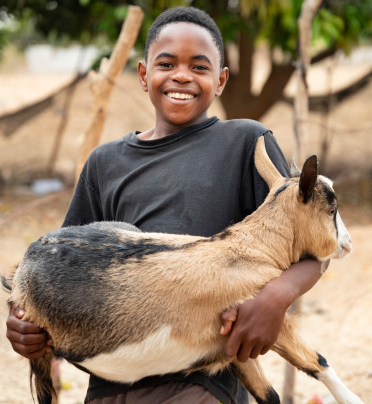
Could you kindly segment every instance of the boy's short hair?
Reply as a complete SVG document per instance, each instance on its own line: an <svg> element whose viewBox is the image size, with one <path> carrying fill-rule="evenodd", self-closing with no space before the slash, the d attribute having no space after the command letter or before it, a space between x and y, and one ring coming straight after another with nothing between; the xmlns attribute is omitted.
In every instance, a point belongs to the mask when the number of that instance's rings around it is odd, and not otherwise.
<svg viewBox="0 0 372 404"><path fill-rule="evenodd" d="M220 66L223 67L224 63L224 47L221 33L214 20L203 10L193 7L187 7L181 6L179 7L169 8L160 14L154 21L150 27L147 35L145 47L145 59L147 61L149 49L152 43L158 36L162 28L168 24L180 22L186 22L195 24L205 28L210 32L220 54Z"/></svg>

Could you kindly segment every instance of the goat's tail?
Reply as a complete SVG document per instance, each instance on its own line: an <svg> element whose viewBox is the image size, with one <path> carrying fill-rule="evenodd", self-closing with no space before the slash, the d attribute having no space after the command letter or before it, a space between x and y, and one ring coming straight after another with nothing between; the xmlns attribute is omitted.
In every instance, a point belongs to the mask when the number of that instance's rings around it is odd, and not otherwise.
<svg viewBox="0 0 372 404"><path fill-rule="evenodd" d="M5 276L1 275L1 283L5 291L10 292L12 291L12 283L11 279L6 278Z"/></svg>
<svg viewBox="0 0 372 404"><path fill-rule="evenodd" d="M44 357L30 360L30 382L32 395L34 393L33 384L33 380L35 385L36 396L39 404L52 404L53 395L57 396L56 395L55 389L54 389L51 376L51 366L53 354L48 352ZM1 283L4 289L8 292L12 292L12 278L6 278L5 276L1 276ZM13 303L8 301L9 305Z"/></svg>
<svg viewBox="0 0 372 404"><path fill-rule="evenodd" d="M36 396L39 404L51 404L52 402L53 395L57 396L55 390L53 386L51 374L51 367L53 355L52 353L47 353L44 357L30 360L30 376L31 390L33 394L33 380L35 385Z"/></svg>

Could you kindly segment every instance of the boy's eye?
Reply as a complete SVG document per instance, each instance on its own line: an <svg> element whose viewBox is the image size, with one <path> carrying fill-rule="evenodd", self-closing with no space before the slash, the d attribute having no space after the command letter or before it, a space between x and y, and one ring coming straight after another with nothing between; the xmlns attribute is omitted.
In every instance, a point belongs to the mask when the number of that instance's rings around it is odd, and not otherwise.
<svg viewBox="0 0 372 404"><path fill-rule="evenodd" d="M159 63L159 66L166 68L168 68L172 67L172 64L168 62L163 62Z"/></svg>
<svg viewBox="0 0 372 404"><path fill-rule="evenodd" d="M203 71L208 69L207 68L206 66L198 65L193 67L195 68L194 69L199 71Z"/></svg>

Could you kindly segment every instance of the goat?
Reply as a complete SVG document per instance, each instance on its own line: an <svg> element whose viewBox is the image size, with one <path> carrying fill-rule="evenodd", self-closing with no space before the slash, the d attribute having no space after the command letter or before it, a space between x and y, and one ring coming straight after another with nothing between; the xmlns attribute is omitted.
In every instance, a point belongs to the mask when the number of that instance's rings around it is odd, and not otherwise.
<svg viewBox="0 0 372 404"><path fill-rule="evenodd" d="M322 262L332 258L341 258L352 252L351 240L338 212L337 199L330 180L317 174L317 157L312 155L304 164L300 177L283 178L266 154L263 136L257 142L255 153L255 167L271 189L265 201L254 213L220 233L211 237L202 237L161 233L143 233L125 223L103 222L80 226L67 227L48 234L31 245L14 275L11 295L8 300L9 305L15 304L23 308L27 318L46 330L54 342L53 354L105 379L118 382L132 383L147 376L183 371L187 373L202 369L213 374L229 365L259 404L280 404L279 397L264 375L256 358L243 363L226 355L223 350L228 337L220 334L222 312L248 299L252 299L266 283L278 276L293 263L310 256ZM363 404L361 400L346 387L323 357L305 344L295 330L294 320L287 314L278 339L272 349L296 367L324 383L336 400L342 404ZM53 390L50 375L51 353L42 358L30 361L39 403L50 403Z"/></svg>

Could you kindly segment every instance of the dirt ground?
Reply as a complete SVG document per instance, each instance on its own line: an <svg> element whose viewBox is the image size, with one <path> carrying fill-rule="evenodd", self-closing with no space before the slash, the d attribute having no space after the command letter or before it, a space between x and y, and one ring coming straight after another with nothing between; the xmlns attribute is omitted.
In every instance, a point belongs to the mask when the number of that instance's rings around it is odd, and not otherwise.
<svg viewBox="0 0 372 404"><path fill-rule="evenodd" d="M302 300L302 313L299 319L299 326L304 337L311 345L325 356L348 386L367 403L372 403L372 247L372 216L369 210L362 206L345 206L340 209L353 240L354 252L349 258L333 262L321 280ZM72 193L72 188L66 188L62 193L45 196L35 196L29 186L29 179L43 175L60 119L62 100L57 100L56 104L23 126L9 138L0 137L0 169L4 179L14 186L6 188L0 196L0 272L7 275L12 272L31 242L48 231L58 228L61 224ZM371 83L356 96L338 106L332 116L326 118L320 114L311 114L310 118L314 129L306 144L310 154L319 153L324 126L331 128L334 135L328 161L343 165L347 174L352 169L369 170L372 153L371 131L372 89ZM142 93L134 73L125 73L120 79L113 95L102 141L119 137L134 129L143 130L152 127L154 116L146 95ZM7 316L6 293L0 290L0 360L0 404L25 404L32 403L29 387L28 362L12 351L5 335L5 320ZM56 165L56 173L72 185L74 178L74 166L83 134L90 121L92 104L87 81L83 80L75 91L68 118L68 122ZM273 130L278 141L289 160L294 153L291 107L281 102L261 120L265 125ZM63 388L60 404L75 404L83 402L87 381L86 375L67 363L61 365ZM316 395L322 399L324 404L334 404L326 389L317 382L297 372L295 404L306 404ZM262 360L266 373L278 391L282 392L284 362L275 354L267 354ZM217 102L210 112L224 118ZM28 87L26 78L16 80L21 90ZM0 76L0 88L7 83L6 78Z"/></svg>

